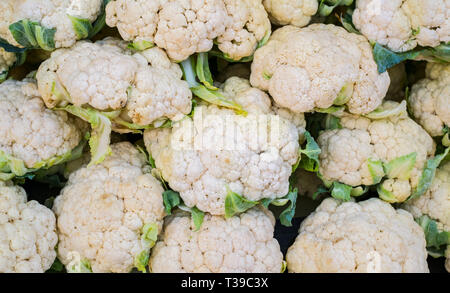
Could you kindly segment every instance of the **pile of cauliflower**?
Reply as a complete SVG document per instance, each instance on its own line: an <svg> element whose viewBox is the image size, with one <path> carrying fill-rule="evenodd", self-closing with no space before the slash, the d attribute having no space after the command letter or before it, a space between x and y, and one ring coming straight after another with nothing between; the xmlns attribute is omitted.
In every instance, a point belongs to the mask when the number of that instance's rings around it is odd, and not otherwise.
<svg viewBox="0 0 450 293"><path fill-rule="evenodd" d="M426 273L450 269L450 1L439 0L215 0L0 0L0 273L132 273Z"/></svg>

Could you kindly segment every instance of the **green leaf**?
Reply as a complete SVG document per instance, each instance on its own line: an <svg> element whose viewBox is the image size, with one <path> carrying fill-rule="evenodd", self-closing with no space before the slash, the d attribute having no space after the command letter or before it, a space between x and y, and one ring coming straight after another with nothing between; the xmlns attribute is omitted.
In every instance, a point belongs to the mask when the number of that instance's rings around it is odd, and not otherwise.
<svg viewBox="0 0 450 293"><path fill-rule="evenodd" d="M46 273L59 273L64 272L64 266L58 258L56 258L49 270L46 271Z"/></svg>
<svg viewBox="0 0 450 293"><path fill-rule="evenodd" d="M339 106L345 105L350 99L351 98L353 94L354 85L353 83L349 83L342 87L336 98L333 103L334 105Z"/></svg>
<svg viewBox="0 0 450 293"><path fill-rule="evenodd" d="M234 192L228 187L227 188L227 195L225 199L225 218L229 218L237 214L238 214L242 213L255 206L260 203L257 201L253 201L249 200L238 194Z"/></svg>
<svg viewBox="0 0 450 293"><path fill-rule="evenodd" d="M291 227L292 225L292 218L294 217L296 208L296 202L298 195L298 189L296 188L288 192L286 197L290 202L289 206L280 214L279 218L282 225L287 227Z"/></svg>
<svg viewBox="0 0 450 293"><path fill-rule="evenodd" d="M22 54L26 52L27 48L19 48L14 46L10 44L5 40L2 38L0 38L0 47L4 49L5 51L14 53L18 54Z"/></svg>
<svg viewBox="0 0 450 293"><path fill-rule="evenodd" d="M317 200L318 199L320 195L329 193L329 189L323 186L319 186L315 193L313 194L312 198L313 200Z"/></svg>
<svg viewBox="0 0 450 293"><path fill-rule="evenodd" d="M368 192L369 190L369 188L367 186L363 187L361 186L356 187L352 188L351 195L353 197L358 197Z"/></svg>
<svg viewBox="0 0 450 293"><path fill-rule="evenodd" d="M423 195L429 188L435 176L436 169L438 168L440 164L447 156L449 154L450 148L447 148L443 153L436 156L434 158L428 159L420 177L418 186L414 190L412 194L409 198L408 201L419 197Z"/></svg>
<svg viewBox="0 0 450 293"><path fill-rule="evenodd" d="M390 117L408 113L407 112L407 103L404 99L401 103L394 107L390 107L393 105L391 104L383 104L375 110L368 114L362 116L373 120L384 119L385 119Z"/></svg>
<svg viewBox="0 0 450 293"><path fill-rule="evenodd" d="M380 198L385 201L390 203L394 203L398 202L398 201L395 195L390 191L386 190L383 186L383 184L379 184L377 187L377 192Z"/></svg>
<svg viewBox="0 0 450 293"><path fill-rule="evenodd" d="M101 8L101 12L97 19L92 25L92 29L89 34L88 38L90 39L97 34L102 30L106 23L106 10L105 12L106 6L111 0L103 0L102 6Z"/></svg>
<svg viewBox="0 0 450 293"><path fill-rule="evenodd" d="M321 0L319 6L319 14L322 16L327 16L331 14L334 9L338 6L348 6L352 4L353 2L353 0Z"/></svg>
<svg viewBox="0 0 450 293"><path fill-rule="evenodd" d="M382 161L380 160L374 160L370 158L369 158L367 162L368 168L372 178L373 182L374 185L380 183L385 174Z"/></svg>
<svg viewBox="0 0 450 293"><path fill-rule="evenodd" d="M332 114L339 112L343 112L345 109L345 107L343 106L332 106L328 108L315 108L314 111L319 113Z"/></svg>
<svg viewBox="0 0 450 293"><path fill-rule="evenodd" d="M171 215L172 213L173 208L178 207L176 206L180 205L181 201L179 193L171 190L167 190L163 192L163 200L165 208L167 215Z"/></svg>
<svg viewBox="0 0 450 293"><path fill-rule="evenodd" d="M134 265L137 269L139 271L143 273L146 273L146 268L148 264L150 251L145 249L143 250L135 256L134 261Z"/></svg>
<svg viewBox="0 0 450 293"><path fill-rule="evenodd" d="M180 63L184 74L184 78L188 83L192 92L199 98L209 103L228 108L232 109L238 114L243 115L247 115L247 111L243 110L242 106L238 104L231 100L226 99L219 91L209 89L203 85L197 82L196 77L197 79L196 73L194 69L194 60L192 56Z"/></svg>
<svg viewBox="0 0 450 293"><path fill-rule="evenodd" d="M4 70L6 71L1 71L0 74L0 83L1 83L7 79L8 74L8 70Z"/></svg>
<svg viewBox="0 0 450 293"><path fill-rule="evenodd" d="M347 9L346 13L342 14L342 13L338 16L339 20L344 28L349 32L361 35L361 34L355 27L352 20L352 15L353 11L351 9Z"/></svg>
<svg viewBox="0 0 450 293"><path fill-rule="evenodd" d="M443 131L444 133L442 140L442 145L446 147L450 147L450 137L449 139L450 132L448 126L445 126Z"/></svg>
<svg viewBox="0 0 450 293"><path fill-rule="evenodd" d="M412 169L414 168L416 161L417 153L413 151L413 153L403 156L394 159L387 163L383 165L385 172L388 178L397 178L403 180L407 180L410 178Z"/></svg>
<svg viewBox="0 0 450 293"><path fill-rule="evenodd" d="M55 49L54 36L56 32L56 29L48 29L38 25L37 24L34 28L36 40L38 45L38 48L42 48L42 49L47 51L51 51Z"/></svg>
<svg viewBox="0 0 450 293"><path fill-rule="evenodd" d="M191 215L196 231L200 230L200 229L202 225L205 214L204 212L200 211L197 207L193 207L192 209L191 207Z"/></svg>
<svg viewBox="0 0 450 293"><path fill-rule="evenodd" d="M414 60L420 55L420 51L410 51L402 53L396 53L384 47L377 43L373 46L373 53L374 59L378 67L379 73L383 73L394 66L403 62L407 60Z"/></svg>
<svg viewBox="0 0 450 293"><path fill-rule="evenodd" d="M89 140L89 144L91 152L91 160L90 164L98 164L104 161L107 156L111 154L110 141L110 135L112 130L110 118L116 117L121 113L117 111L111 112L100 112L94 109L90 108L83 108L72 105L70 105L60 108L55 108L58 110L63 110L68 112L90 123L92 128L92 132Z"/></svg>
<svg viewBox="0 0 450 293"><path fill-rule="evenodd" d="M84 19L69 15L68 16L72 23L72 26L74 30L78 40L88 38L90 33L93 29L92 25L89 19Z"/></svg>
<svg viewBox="0 0 450 293"><path fill-rule="evenodd" d="M208 54L206 53L199 53L197 56L196 72L199 79L201 83L203 83L208 89L213 90L217 90L218 88L214 86L213 85L213 80L212 75L209 68Z"/></svg>
<svg viewBox="0 0 450 293"><path fill-rule="evenodd" d="M326 130L341 129L343 128L340 122L340 118L330 114L327 114L324 121L325 123L325 128Z"/></svg>
<svg viewBox="0 0 450 293"><path fill-rule="evenodd" d="M92 273L92 268L88 260L87 259L83 259L76 263L75 263L70 266L66 267L67 272L70 273Z"/></svg>
<svg viewBox="0 0 450 293"><path fill-rule="evenodd" d="M351 199L351 197L352 187L348 185L341 183L337 182L333 182L333 184L331 192L332 197L339 200L346 201L350 201Z"/></svg>
<svg viewBox="0 0 450 293"><path fill-rule="evenodd" d="M155 44L151 42L143 40L139 41L136 41L128 44L127 48L137 51L143 51L151 48L155 46Z"/></svg>
<svg viewBox="0 0 450 293"><path fill-rule="evenodd" d="M318 172L320 164L319 159L319 154L321 153L321 149L314 139L308 131L304 133L307 142L305 149L299 149L299 159L300 161L296 163L293 167L293 172L300 166L307 171L312 172Z"/></svg>
<svg viewBox="0 0 450 293"><path fill-rule="evenodd" d="M445 248L446 250L447 245L450 245L450 232L446 231L439 231L437 223L426 215L424 215L419 218L415 221L421 226L424 231L427 244L427 248L431 248L434 253L434 257L444 256Z"/></svg>

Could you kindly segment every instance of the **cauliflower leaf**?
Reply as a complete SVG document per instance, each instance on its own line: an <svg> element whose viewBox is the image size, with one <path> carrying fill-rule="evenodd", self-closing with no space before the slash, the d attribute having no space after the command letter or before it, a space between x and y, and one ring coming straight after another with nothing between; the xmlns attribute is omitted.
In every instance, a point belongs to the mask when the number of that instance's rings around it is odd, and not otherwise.
<svg viewBox="0 0 450 293"><path fill-rule="evenodd" d="M416 219L416 221L422 228L424 230L427 246L428 251L431 256L435 258L444 256L447 245L450 245L450 231L440 231L438 228L437 222L431 219L428 216L424 215Z"/></svg>

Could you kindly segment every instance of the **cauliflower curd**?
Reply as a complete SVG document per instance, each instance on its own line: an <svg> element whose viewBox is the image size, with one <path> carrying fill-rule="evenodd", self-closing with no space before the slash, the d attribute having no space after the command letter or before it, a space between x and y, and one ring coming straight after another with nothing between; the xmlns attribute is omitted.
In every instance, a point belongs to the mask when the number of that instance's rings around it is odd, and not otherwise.
<svg viewBox="0 0 450 293"><path fill-rule="evenodd" d="M403 112L383 119L370 119L362 116L346 115L339 119L343 129L325 130L318 138L318 143L322 151L319 156L320 162L319 172L325 180L341 182L351 186L372 185L379 183L386 171L388 178L382 183L381 187L384 199L390 202L404 202L418 185L427 160L435 154L435 143L425 130L408 117L407 113ZM399 107L397 102L387 101L382 105L386 109ZM391 164L392 170L399 169L399 171L388 172Z"/></svg>
<svg viewBox="0 0 450 293"><path fill-rule="evenodd" d="M2 0L0 3L0 38L4 39L13 46L22 47L32 47L39 46L45 49L50 49L72 46L77 40L82 38L80 34L78 21L87 21L91 26L101 13L101 9L103 4L103 0ZM24 37L18 32L13 30L10 25L19 24L24 27L37 27L42 28L33 33L36 35L27 35ZM29 33L25 29L25 34ZM47 34L53 35L51 38Z"/></svg>
<svg viewBox="0 0 450 293"><path fill-rule="evenodd" d="M268 92L279 105L297 113L311 112L318 108L330 108L333 104L340 105L346 105L351 113L358 114L366 114L376 109L382 102L387 92L390 81L388 73L378 74L377 66L373 59L370 43L362 36L348 32L344 29L333 25L313 24L304 28L299 28L292 26L285 26L275 31L270 38L267 44L255 52L250 80L252 85Z"/></svg>
<svg viewBox="0 0 450 293"><path fill-rule="evenodd" d="M355 9L353 15L353 23L358 30L371 41L377 42L395 52L402 52L411 50L418 46L429 47L437 47L442 43L446 43L450 42L450 2L447 0L357 0Z"/></svg>
<svg viewBox="0 0 450 293"><path fill-rule="evenodd" d="M70 152L78 146L83 138L84 125L77 119L62 111L53 111L46 108L40 96L35 82L29 78L19 82L11 79L0 84L0 175L8 173L22 176L30 169L38 169L42 167L50 167L56 158L70 157Z"/></svg>
<svg viewBox="0 0 450 293"><path fill-rule="evenodd" d="M13 53L8 52L4 50L4 49L0 47L0 83L6 80L8 73L9 69L16 61L16 55Z"/></svg>
<svg viewBox="0 0 450 293"><path fill-rule="evenodd" d="M220 49L228 58L236 60L251 56L261 41L270 34L271 29L270 22L261 0L139 0L135 1L119 0L111 0L106 7L106 22L108 26L117 27L124 40L136 42L144 41L156 44L159 47L165 49L170 58L177 61L182 61L188 58L192 54L211 50L215 41Z"/></svg>
<svg viewBox="0 0 450 293"><path fill-rule="evenodd" d="M56 257L55 248L58 240L56 232L55 216L49 209L35 201L31 201L27 202L27 196L25 190L21 187L13 185L11 182L4 182L0 181L0 273L42 273L49 269L53 263Z"/></svg>
<svg viewBox="0 0 450 293"><path fill-rule="evenodd" d="M298 119L297 125L272 111L269 97L263 91L250 87L249 82L235 77L230 79L222 86L222 93L240 103L249 113L247 117L237 115L233 111L213 105L201 105L195 108L193 118L187 118L170 129L147 130L144 135L146 145L163 177L175 191L178 191L185 204L190 207L196 206L200 210L216 215L225 215L224 202L227 192L227 187L246 198L254 201L266 198L274 199L287 195L289 187L289 177L298 158L299 138L304 131L304 120L302 114Z"/></svg>
<svg viewBox="0 0 450 293"><path fill-rule="evenodd" d="M428 63L426 70L426 78L421 80L412 86L409 99L409 103L412 114L427 132L433 137L444 135L444 129L450 125L450 65L446 64L432 63Z"/></svg>
<svg viewBox="0 0 450 293"><path fill-rule="evenodd" d="M292 273L333 273L337 272L380 273L428 273L426 243L423 231L410 214L402 209L395 210L391 205L378 199L374 198L359 203L349 202L342 203L335 199L329 198L324 200L316 210L304 220L294 243L289 249L286 256L288 271Z"/></svg>
<svg viewBox="0 0 450 293"><path fill-rule="evenodd" d="M205 215L204 222L200 230L196 231L192 220L187 213L177 213L171 216L165 221L164 230L159 240L153 249L148 268L154 273L281 273L283 265L283 257L277 240L273 238L275 219L269 210L262 208L253 208L242 214L226 219L220 216Z"/></svg>
<svg viewBox="0 0 450 293"><path fill-rule="evenodd" d="M134 267L146 266L150 250L162 225L162 220L165 215L162 194L164 190L159 181L150 174L150 168L147 164L145 155L141 153L128 142L112 144L113 154L102 163L88 167L85 166L72 173L66 186L55 200L53 209L57 217L57 229L59 238L58 251L58 257L65 266L68 271L79 271L80 262L94 272L129 272ZM150 226L154 238L150 241L145 240Z"/></svg>

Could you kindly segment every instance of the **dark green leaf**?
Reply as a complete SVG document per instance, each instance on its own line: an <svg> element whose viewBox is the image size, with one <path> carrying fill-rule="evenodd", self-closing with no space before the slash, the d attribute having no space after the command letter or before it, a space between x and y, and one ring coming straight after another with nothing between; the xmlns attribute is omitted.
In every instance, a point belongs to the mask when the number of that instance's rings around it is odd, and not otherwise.
<svg viewBox="0 0 450 293"><path fill-rule="evenodd" d="M169 215L171 215L172 211L172 209L178 206L181 202L180 196L179 193L171 190L167 190L163 192L163 200L165 208L166 213Z"/></svg>

